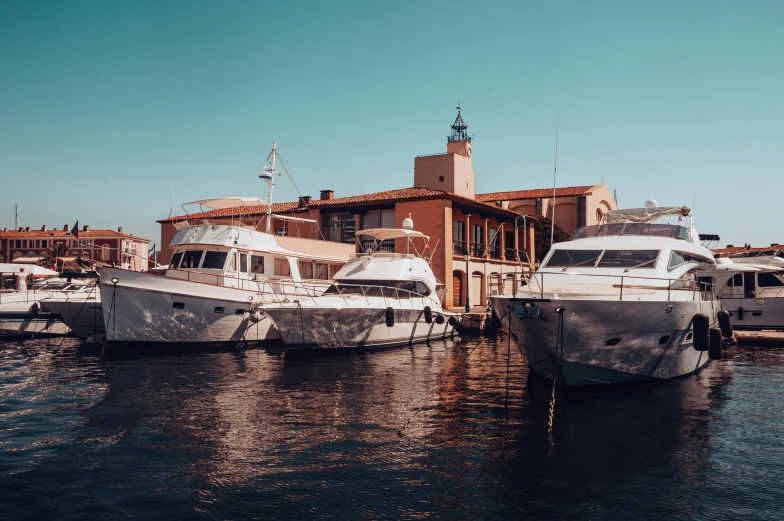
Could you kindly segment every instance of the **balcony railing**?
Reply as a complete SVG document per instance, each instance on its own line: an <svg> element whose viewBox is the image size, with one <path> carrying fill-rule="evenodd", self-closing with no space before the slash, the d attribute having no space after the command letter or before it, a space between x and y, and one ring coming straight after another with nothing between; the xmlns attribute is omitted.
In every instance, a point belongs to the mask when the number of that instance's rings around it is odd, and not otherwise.
<svg viewBox="0 0 784 521"><path fill-rule="evenodd" d="M454 240L453 243L453 254L456 255L462 255L465 253L466 249L466 242L461 240Z"/></svg>
<svg viewBox="0 0 784 521"><path fill-rule="evenodd" d="M471 243L470 245L471 253L473 257L477 257L479 258L484 257L484 245L481 243Z"/></svg>
<svg viewBox="0 0 784 521"><path fill-rule="evenodd" d="M500 247L491 245L488 248L490 258L495 259L500 259L501 257L501 251Z"/></svg>

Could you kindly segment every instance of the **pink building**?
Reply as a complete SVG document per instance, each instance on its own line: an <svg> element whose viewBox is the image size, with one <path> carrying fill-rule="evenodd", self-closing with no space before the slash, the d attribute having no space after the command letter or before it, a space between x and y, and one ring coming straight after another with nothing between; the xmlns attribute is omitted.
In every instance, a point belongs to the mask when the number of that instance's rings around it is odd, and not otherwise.
<svg viewBox="0 0 784 521"><path fill-rule="evenodd" d="M116 230L92 230L86 224L78 233L78 238L66 224L62 229L49 229L44 225L40 229L22 228L15 230L3 229L0 233L0 262L39 264L48 264L52 262L47 252L59 247L61 251L59 258L66 263L80 257L86 260L99 261L137 271L144 271L148 269L148 250L150 240L123 232L122 227Z"/></svg>

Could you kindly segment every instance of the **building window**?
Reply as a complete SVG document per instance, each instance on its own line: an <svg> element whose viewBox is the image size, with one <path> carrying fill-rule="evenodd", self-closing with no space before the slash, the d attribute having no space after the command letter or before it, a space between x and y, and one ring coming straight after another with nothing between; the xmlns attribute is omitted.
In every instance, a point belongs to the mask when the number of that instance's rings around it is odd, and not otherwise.
<svg viewBox="0 0 784 521"><path fill-rule="evenodd" d="M286 236L286 228L285 226L283 227L276 227L276 235L279 236Z"/></svg>
<svg viewBox="0 0 784 521"><path fill-rule="evenodd" d="M482 225L472 225L472 238L471 249L473 257L483 257L484 255L483 234L484 230Z"/></svg>
<svg viewBox="0 0 784 521"><path fill-rule="evenodd" d="M40 240L35 240L35 248L40 248Z"/></svg>
<svg viewBox="0 0 784 521"><path fill-rule="evenodd" d="M395 213L393 209L389 210L379 210L366 212L362 218L363 229L395 228ZM378 251L394 251L394 239L384 241L375 249ZM362 251L368 251L372 248L374 241L370 236L362 239Z"/></svg>
<svg viewBox="0 0 784 521"><path fill-rule="evenodd" d="M490 241L488 247L490 257L496 259L500 259L500 229L494 229L490 232L491 234Z"/></svg>
<svg viewBox="0 0 784 521"><path fill-rule="evenodd" d="M439 178L439 182L444 182L445 177L442 175L440 175Z"/></svg>
<svg viewBox="0 0 784 521"><path fill-rule="evenodd" d="M291 276L291 271L288 259L286 258L274 258L274 272L276 276L282 276L287 277Z"/></svg>
<svg viewBox="0 0 784 521"><path fill-rule="evenodd" d="M15 243L15 248L22 248L22 240L16 240Z"/></svg>
<svg viewBox="0 0 784 521"><path fill-rule="evenodd" d="M320 280L328 280L328 264L324 263L315 263L314 278Z"/></svg>
<svg viewBox="0 0 784 521"><path fill-rule="evenodd" d="M355 240L356 225L354 215L349 213L342 213L340 214L331 214L326 216L327 240L338 242L351 243Z"/></svg>
<svg viewBox="0 0 784 521"><path fill-rule="evenodd" d="M453 239L454 253L460 255L464 254L466 250L465 235L465 223L461 221L455 221L454 226Z"/></svg>
<svg viewBox="0 0 784 521"><path fill-rule="evenodd" d="M105 261L109 261L111 253L110 252L110 247L106 244L104 244L101 248L101 259Z"/></svg>
<svg viewBox="0 0 784 521"><path fill-rule="evenodd" d="M48 240L41 240L41 248L48 248Z"/></svg>

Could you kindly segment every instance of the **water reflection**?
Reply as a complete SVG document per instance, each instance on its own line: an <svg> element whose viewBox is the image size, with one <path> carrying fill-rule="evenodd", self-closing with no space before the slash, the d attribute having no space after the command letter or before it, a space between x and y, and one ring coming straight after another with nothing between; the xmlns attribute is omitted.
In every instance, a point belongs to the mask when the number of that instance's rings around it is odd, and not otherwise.
<svg viewBox="0 0 784 521"><path fill-rule="evenodd" d="M385 517L410 518L431 515L454 518L539 517L708 518L726 511L741 515L774 513L783 496L772 484L781 482L782 393L784 352L741 350L693 377L664 383L578 392L570 389L557 393L552 441L548 434L551 387L546 381L530 376L519 351L502 340L449 342L368 353L292 359L259 350L108 360L93 356L77 356L75 345L55 346L41 342L0 346L0 513L5 519L20 511L37 517L97 516L123 512L142 517Z"/></svg>

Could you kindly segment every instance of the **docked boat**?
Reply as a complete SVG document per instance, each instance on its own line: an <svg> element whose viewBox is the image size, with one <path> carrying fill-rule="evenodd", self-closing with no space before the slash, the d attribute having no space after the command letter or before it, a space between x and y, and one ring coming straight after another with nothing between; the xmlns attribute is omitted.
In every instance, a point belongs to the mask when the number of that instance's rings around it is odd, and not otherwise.
<svg viewBox="0 0 784 521"><path fill-rule="evenodd" d="M700 273L700 279L709 280L715 284L722 308L730 314L733 329L754 331L767 330L784 330L784 259L776 255L767 259L763 257L753 257L719 258L713 271Z"/></svg>
<svg viewBox="0 0 784 521"><path fill-rule="evenodd" d="M427 259L417 252L414 240L424 240L421 251L426 252L429 247L429 238L413 229L412 219L406 218L402 229L370 229L357 232L357 247L360 252L335 275L332 285L320 296L300 297L263 308L263 314L271 318L280 333L281 340L287 349L298 348L373 348L412 344L443 338L452 334L457 323L457 316L445 310L442 304L444 291L437 281Z"/></svg>
<svg viewBox="0 0 784 521"><path fill-rule="evenodd" d="M269 320L259 311L266 305L290 298L315 295L329 287L329 274L337 272L348 259L353 250L352 245L310 239L278 236L270 233L272 219L292 219L302 222L316 222L271 214L271 199L276 149L273 145L271 166L260 177L270 183L270 200L266 202L251 197L231 197L190 202L211 209L239 209L267 205L266 231L258 230L259 224L248 224L240 217L230 224L189 223L178 230L170 244L174 251L169 265L162 275L105 267L99 269L102 309L108 345L140 347L166 343L170 347L189 345L224 345L244 342L263 345L276 342L280 336Z"/></svg>
<svg viewBox="0 0 784 521"><path fill-rule="evenodd" d="M553 245L541 265L515 296L492 296L491 301L494 312L509 329L524 353L531 370L564 386L578 386L676 378L697 372L709 362L709 354L722 350L717 315L721 308L711 285L698 282L697 271L711 269L717 264L710 250L701 246L691 217L688 227L683 225L683 219L692 215L687 207L659 207L655 201L648 201L644 208L609 211L600 224L578 228L569 241ZM655 221L668 216L678 216L678 224L662 224Z"/></svg>
<svg viewBox="0 0 784 521"><path fill-rule="evenodd" d="M105 334L104 319L102 311L99 286L96 272L91 272L87 274L80 274L76 282L69 281L66 291L57 292L39 302L42 311L55 315L76 335L83 340L93 336Z"/></svg>
<svg viewBox="0 0 784 521"><path fill-rule="evenodd" d="M22 289L0 289L0 338L22 338L36 335L43 336L52 336L69 334L70 330L62 321L59 316L42 309L40 305L40 301L54 296L68 294L82 291L82 285L69 282L58 277L58 272L34 265L30 265L21 267L13 264L4 263L0 265L0 286L5 287L6 278L11 282L18 278L19 274L30 274L38 280L29 286Z"/></svg>

